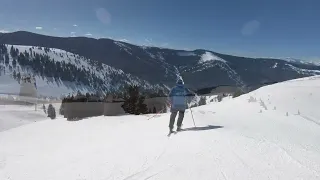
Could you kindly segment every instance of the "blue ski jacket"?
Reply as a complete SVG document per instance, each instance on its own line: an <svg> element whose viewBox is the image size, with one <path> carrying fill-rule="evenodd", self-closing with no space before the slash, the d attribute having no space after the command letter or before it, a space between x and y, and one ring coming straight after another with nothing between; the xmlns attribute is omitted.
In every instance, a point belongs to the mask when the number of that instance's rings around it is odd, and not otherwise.
<svg viewBox="0 0 320 180"><path fill-rule="evenodd" d="M188 108L187 101L187 95L189 92L184 86L182 83L181 84L177 84L170 92L169 96L171 104L171 111L184 111Z"/></svg>

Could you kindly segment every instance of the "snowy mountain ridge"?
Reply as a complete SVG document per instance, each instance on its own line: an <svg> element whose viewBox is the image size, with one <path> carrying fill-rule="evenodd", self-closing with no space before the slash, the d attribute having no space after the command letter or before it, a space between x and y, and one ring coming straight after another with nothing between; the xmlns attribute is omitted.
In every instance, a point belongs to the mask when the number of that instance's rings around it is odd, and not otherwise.
<svg viewBox="0 0 320 180"><path fill-rule="evenodd" d="M5 45L8 51L9 59L6 63L5 61L0 62L1 69L2 71L0 79L4 81L0 83L2 88L0 90L1 93L11 93L13 92L18 93L19 81L15 81L13 77L19 72L19 74L28 74L36 77L36 80L38 85L39 95L47 95L57 97L71 93L72 94L79 91L83 93L89 92L94 93L98 91L104 92L108 91L112 92L126 85L137 85L142 88L147 90L150 89L165 89L158 84L151 84L148 82L123 71L109 66L105 64L90 60L82 56L59 49L51 48L29 46L13 45ZM46 61L52 63L52 65L64 66L68 65L74 69L75 71L71 73L74 78L66 80L59 76L60 66L58 69L52 68L50 73L45 67L41 67L35 70L35 58L41 57L47 57ZM12 51L17 51L17 54L27 54L30 58L30 63L26 65L20 65L20 63L15 61L19 58L17 57L12 57ZM89 82L86 84L83 83L83 79L79 79L79 72L84 72L84 79ZM41 74L42 71L48 71L51 77ZM53 91L49 89L53 87ZM3 53L1 57L5 56Z"/></svg>
<svg viewBox="0 0 320 180"><path fill-rule="evenodd" d="M250 89L272 83L319 74L320 65L304 63L299 63L295 61L288 61L278 58L258 58L242 57L224 54L202 49L197 49L192 51L171 49L158 47L140 46L110 39L98 39L82 37L58 37L46 36L23 31L0 34L0 44L5 44L22 45L60 49L86 58L96 62L110 66L125 73L146 81L153 86L170 87L174 86L178 75L182 76L189 88L196 90L210 87L227 86L237 87L242 80L244 86ZM240 79L240 81L234 79Z"/></svg>
<svg viewBox="0 0 320 180"><path fill-rule="evenodd" d="M315 65L319 66L320 64L320 62L312 61L297 59L298 58L285 57L287 58L282 58L285 60L289 62L294 62L304 64L308 64Z"/></svg>

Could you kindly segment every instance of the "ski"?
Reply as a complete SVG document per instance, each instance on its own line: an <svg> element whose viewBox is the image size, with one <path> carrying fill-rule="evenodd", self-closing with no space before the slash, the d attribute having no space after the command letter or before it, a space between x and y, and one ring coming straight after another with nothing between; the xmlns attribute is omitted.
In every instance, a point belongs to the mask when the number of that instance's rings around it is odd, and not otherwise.
<svg viewBox="0 0 320 180"><path fill-rule="evenodd" d="M173 132L168 132L170 133L166 136L170 137L173 133L174 134L178 133L175 131L171 131Z"/></svg>
<svg viewBox="0 0 320 180"><path fill-rule="evenodd" d="M175 131L169 132L168 136L169 138L172 134L176 134L184 130L182 129L178 131Z"/></svg>

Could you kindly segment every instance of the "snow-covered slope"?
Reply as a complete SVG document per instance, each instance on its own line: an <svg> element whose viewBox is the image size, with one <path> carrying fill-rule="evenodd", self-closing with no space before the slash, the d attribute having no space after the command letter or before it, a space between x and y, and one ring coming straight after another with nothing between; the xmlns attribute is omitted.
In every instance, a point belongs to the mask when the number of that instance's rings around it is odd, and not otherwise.
<svg viewBox="0 0 320 180"><path fill-rule="evenodd" d="M109 91L115 91L125 85L131 84L136 85L144 89L164 89L159 85L150 83L137 77L102 63L97 62L78 55L60 49L39 47L14 45L6 45L7 52L10 61L6 64L5 61L0 61L0 93L13 93L18 94L20 89L19 80L15 79L13 74L30 75L35 76L38 94L44 96L48 96L59 97L71 93L75 93L79 91L83 93L89 92L94 93L98 91L108 92ZM50 61L54 67L40 67L36 65L38 59L42 58L47 60L45 61ZM21 52L25 57L29 57L27 65L21 65L18 60ZM65 68L73 68L65 70L66 72L71 71L71 80L66 80L65 74L59 72ZM17 57L12 57L12 51L17 51ZM13 59L16 59L17 65L14 66ZM51 77L47 77L45 73L50 74ZM0 55L4 59L4 53Z"/></svg>
<svg viewBox="0 0 320 180"><path fill-rule="evenodd" d="M225 63L228 62L223 59L217 56L210 52L205 52L201 57L199 61L199 63L203 63L213 61L220 61Z"/></svg>
<svg viewBox="0 0 320 180"><path fill-rule="evenodd" d="M142 80L146 80L150 85L173 86L177 78L176 67L179 71L179 74L184 77L190 88L195 89L202 89L224 85L233 86L241 86L245 85L251 88L266 84L315 75L320 75L320 66L315 64L306 63L297 61L283 60L279 58L240 57L203 49L189 50L183 50L146 46L140 46L110 39L98 39L81 37L67 37L69 38L47 36L21 31L3 34L0 34L1 39L1 43L8 44L40 46L55 48L74 53L94 61L116 68L116 70L122 70L126 74L130 74ZM99 82L100 76L104 75L104 70L98 68L96 73L88 75L98 78L90 81L98 82L97 84L109 87L110 83L108 78L103 82ZM117 78L112 78L114 82L118 82ZM87 75L83 75L79 78L88 77ZM117 73L110 73L117 76ZM49 52L52 56L57 56ZM85 79L85 84L89 84ZM285 64L293 65L291 67ZM118 78L122 80L127 78ZM138 83L144 85L145 83Z"/></svg>
<svg viewBox="0 0 320 180"><path fill-rule="evenodd" d="M48 120L47 116L41 108L42 104L40 105L41 104L37 105L37 109L33 104L32 106L18 105L0 105L0 114L1 112L0 121L0 132L6 130L11 129L17 127L35 122L46 120ZM55 107L57 111L60 108L56 107Z"/></svg>
<svg viewBox="0 0 320 180"><path fill-rule="evenodd" d="M289 62L293 62L303 64L310 64L308 65L312 64L310 65L314 64L312 65L318 65L319 67L320 63L320 62L314 61L303 60L294 58L286 57L288 58L282 58L285 60Z"/></svg>
<svg viewBox="0 0 320 180"><path fill-rule="evenodd" d="M234 99L199 107L193 109L193 116L197 127L194 127L190 110L186 112L183 124L184 131L167 137L169 114L165 114L148 120L148 116L97 117L75 122L69 122L64 119L51 120L38 122L6 131L0 133L0 179L9 179L13 180L28 179L39 180L48 179L55 180L138 179L220 179L259 180L270 179L302 179L315 180L320 179L320 118L319 105L320 75L264 87L253 92Z"/></svg>

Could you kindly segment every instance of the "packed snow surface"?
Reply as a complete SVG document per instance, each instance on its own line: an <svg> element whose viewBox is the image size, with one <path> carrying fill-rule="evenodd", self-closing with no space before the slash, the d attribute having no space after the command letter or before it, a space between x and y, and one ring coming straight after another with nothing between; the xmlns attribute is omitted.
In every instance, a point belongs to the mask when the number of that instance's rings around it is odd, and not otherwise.
<svg viewBox="0 0 320 180"><path fill-rule="evenodd" d="M289 81L265 87L237 98L192 109L196 127L194 126L190 110L186 111L183 126L184 130L167 138L169 114L163 114L146 120L152 115L107 117L98 117L90 118L79 121L68 121L60 117L55 120L47 119L0 132L0 180L65 180L156 179L179 179L183 180L192 179L236 179L243 180L286 179L299 179L316 180L320 179L320 113L319 109L320 95L320 75L307 78ZM27 117L11 116L6 121L14 120L11 118L31 118ZM15 112L9 111L1 111L1 115Z"/></svg>

